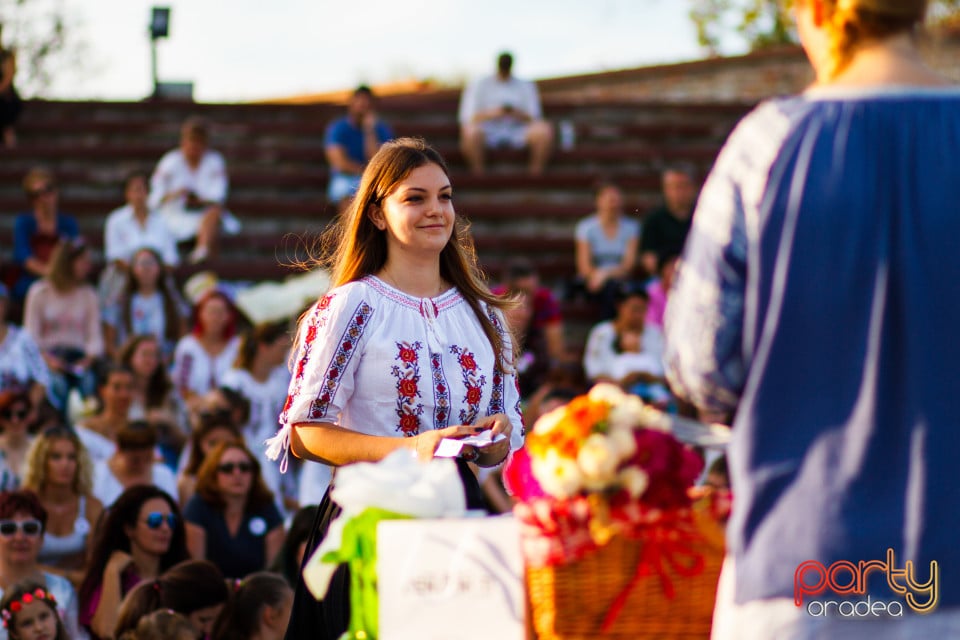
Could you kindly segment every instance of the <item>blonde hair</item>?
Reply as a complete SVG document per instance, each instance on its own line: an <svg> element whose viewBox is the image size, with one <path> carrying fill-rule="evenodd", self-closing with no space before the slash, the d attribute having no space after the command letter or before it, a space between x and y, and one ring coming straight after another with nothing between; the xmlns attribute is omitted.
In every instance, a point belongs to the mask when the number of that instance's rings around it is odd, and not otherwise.
<svg viewBox="0 0 960 640"><path fill-rule="evenodd" d="M369 162L363 174L357 193L347 208L321 238L321 255L315 262L331 272L331 289L375 273L383 267L387 259L386 233L375 226L370 215L372 208L381 206L385 198L415 169L432 164L437 166L449 177L449 170L439 153L419 138L398 138L384 144ZM508 304L490 292L479 264L467 221L457 214L452 235L440 255L440 275L446 281L455 285L476 316L493 349L496 360L505 372L512 367L513 354L506 354L504 340L492 316L493 310L505 308ZM491 314L484 313L480 302L487 304Z"/></svg>
<svg viewBox="0 0 960 640"><path fill-rule="evenodd" d="M22 487L31 490L39 495L45 487L47 480L47 463L51 447L55 441L67 441L72 443L75 449L77 457L77 469L71 489L79 496L91 496L93 485L93 465L86 449L75 433L67 427L52 427L42 432L35 438L28 451L26 462L26 470Z"/></svg>
<svg viewBox="0 0 960 640"><path fill-rule="evenodd" d="M827 29L830 36L830 54L831 66L828 77L834 78L851 63L858 47L867 41L884 39L905 32L911 31L924 21L928 2L924 0L823 0L824 5L830 13Z"/></svg>

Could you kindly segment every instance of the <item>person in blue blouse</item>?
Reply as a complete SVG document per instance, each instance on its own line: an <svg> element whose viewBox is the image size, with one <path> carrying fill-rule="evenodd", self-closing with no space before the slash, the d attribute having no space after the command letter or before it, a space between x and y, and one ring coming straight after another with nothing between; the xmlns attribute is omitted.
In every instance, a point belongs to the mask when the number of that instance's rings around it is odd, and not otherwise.
<svg viewBox="0 0 960 640"><path fill-rule="evenodd" d="M702 192L666 316L668 377L675 391L707 412L734 414L729 460L734 501L728 532L728 558L718 589L713 638L946 638L960 635L960 490L957 483L957 399L960 395L960 227L960 89L927 67L917 51L914 32L924 23L924 0L799 0L794 3L799 36L816 72L816 83L800 96L766 102L745 118L727 141Z"/></svg>
<svg viewBox="0 0 960 640"><path fill-rule="evenodd" d="M241 441L229 441L220 444L210 451L197 473L196 492L184 507L188 549L193 559L213 561L226 577L240 579L253 572L264 570L282 547L284 534L282 518L274 502L274 497L264 484L259 463Z"/></svg>
<svg viewBox="0 0 960 640"><path fill-rule="evenodd" d="M383 143L393 138L393 133L389 126L376 115L374 94L369 87L361 85L353 93L348 103L346 115L330 123L325 133L324 144L325 153L330 169L330 178L327 194L328 202L342 209L359 187L361 176L366 165Z"/></svg>
<svg viewBox="0 0 960 640"><path fill-rule="evenodd" d="M23 190L30 203L31 210L17 215L14 221L14 260L22 273L14 284L12 293L14 300L22 303L31 284L48 273L52 252L61 238L73 239L79 237L79 229L76 221L72 216L59 212L59 191L53 173L45 168L38 167L30 170L23 179Z"/></svg>

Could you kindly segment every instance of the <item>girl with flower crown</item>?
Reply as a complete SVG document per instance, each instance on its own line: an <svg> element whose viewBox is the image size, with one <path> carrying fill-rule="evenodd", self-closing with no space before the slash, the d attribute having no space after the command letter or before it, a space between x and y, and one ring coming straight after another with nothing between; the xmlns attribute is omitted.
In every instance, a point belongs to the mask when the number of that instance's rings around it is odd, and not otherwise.
<svg viewBox="0 0 960 640"><path fill-rule="evenodd" d="M38 582L26 580L16 584L7 591L0 602L0 620L10 640L72 640L57 612L57 603L54 595Z"/></svg>

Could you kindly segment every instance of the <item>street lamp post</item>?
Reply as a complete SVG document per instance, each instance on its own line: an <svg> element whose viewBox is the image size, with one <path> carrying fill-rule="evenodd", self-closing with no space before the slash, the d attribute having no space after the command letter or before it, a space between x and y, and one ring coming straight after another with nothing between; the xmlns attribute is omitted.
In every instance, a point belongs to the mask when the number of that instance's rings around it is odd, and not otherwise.
<svg viewBox="0 0 960 640"><path fill-rule="evenodd" d="M151 40L151 67L153 86L153 98L158 97L158 83L157 42L160 38L168 37L169 31L170 7L152 7L151 19L149 27L149 32Z"/></svg>

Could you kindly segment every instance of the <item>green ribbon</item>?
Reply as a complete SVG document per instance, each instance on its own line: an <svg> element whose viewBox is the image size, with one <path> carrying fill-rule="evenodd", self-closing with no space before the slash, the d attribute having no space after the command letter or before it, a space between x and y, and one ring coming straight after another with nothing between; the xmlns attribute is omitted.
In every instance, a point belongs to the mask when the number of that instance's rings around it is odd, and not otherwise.
<svg viewBox="0 0 960 640"><path fill-rule="evenodd" d="M341 637L353 640L375 640L378 636L378 621L379 601L377 585L377 526L381 520L398 520L413 519L409 516L374 507L370 507L346 522L343 531L340 550L326 552L321 559L325 563L339 564L346 563L350 568L350 623L348 631Z"/></svg>

